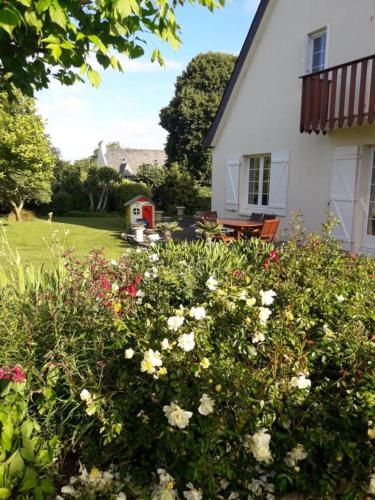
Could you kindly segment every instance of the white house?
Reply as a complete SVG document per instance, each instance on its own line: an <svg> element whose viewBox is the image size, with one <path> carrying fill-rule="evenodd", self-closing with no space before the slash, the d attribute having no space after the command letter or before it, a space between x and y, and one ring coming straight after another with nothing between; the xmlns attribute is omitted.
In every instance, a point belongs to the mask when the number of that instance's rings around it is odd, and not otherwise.
<svg viewBox="0 0 375 500"><path fill-rule="evenodd" d="M280 215L284 227L294 209L302 211L308 230L318 230L329 208L341 222L335 233L347 249L375 254L375 0L261 0L216 116L204 142L206 146L213 148L212 207L221 217L242 218L254 212L272 213Z"/></svg>

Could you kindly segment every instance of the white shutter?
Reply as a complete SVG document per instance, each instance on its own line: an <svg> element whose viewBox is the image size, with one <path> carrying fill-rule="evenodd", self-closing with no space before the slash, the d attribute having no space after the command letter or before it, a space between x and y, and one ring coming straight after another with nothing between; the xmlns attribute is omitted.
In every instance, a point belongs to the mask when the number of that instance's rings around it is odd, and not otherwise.
<svg viewBox="0 0 375 500"><path fill-rule="evenodd" d="M271 160L270 185L269 198L269 207L275 214L284 216L286 215L287 203L288 178L289 164L289 153L285 152L272 153Z"/></svg>
<svg viewBox="0 0 375 500"><path fill-rule="evenodd" d="M239 180L240 162L238 160L227 162L225 176L225 209L232 211L237 211L239 207Z"/></svg>
<svg viewBox="0 0 375 500"><path fill-rule="evenodd" d="M311 66L311 59L310 55L311 45L311 40L309 35L305 35L304 39L303 48L302 69L302 74L304 75L311 72L310 68Z"/></svg>
<svg viewBox="0 0 375 500"><path fill-rule="evenodd" d="M333 234L337 239L350 245L353 241L353 218L354 214L357 172L358 158L358 146L350 146L346 147L337 147L334 154L331 178L330 209L336 218L340 221L339 225L335 227Z"/></svg>

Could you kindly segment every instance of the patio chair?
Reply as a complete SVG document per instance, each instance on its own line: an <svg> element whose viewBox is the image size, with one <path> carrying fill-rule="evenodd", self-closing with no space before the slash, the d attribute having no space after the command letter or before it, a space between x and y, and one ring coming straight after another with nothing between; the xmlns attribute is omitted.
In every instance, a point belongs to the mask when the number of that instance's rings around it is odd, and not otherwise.
<svg viewBox="0 0 375 500"><path fill-rule="evenodd" d="M228 244L229 243L231 243L236 240L235 239L233 235L232 237L231 235L224 232L219 235L217 235L214 237L214 241L221 241Z"/></svg>
<svg viewBox="0 0 375 500"><path fill-rule="evenodd" d="M250 220L252 221L261 222L264 220L264 215L265 214L261 213L252 212L250 216Z"/></svg>
<svg viewBox="0 0 375 500"><path fill-rule="evenodd" d="M276 219L269 220L265 220L261 231L259 235L259 238L266 241L271 242L273 242L275 239L279 224L280 224L280 219L276 218Z"/></svg>
<svg viewBox="0 0 375 500"><path fill-rule="evenodd" d="M263 220L273 220L277 218L278 217L274 214L264 214Z"/></svg>

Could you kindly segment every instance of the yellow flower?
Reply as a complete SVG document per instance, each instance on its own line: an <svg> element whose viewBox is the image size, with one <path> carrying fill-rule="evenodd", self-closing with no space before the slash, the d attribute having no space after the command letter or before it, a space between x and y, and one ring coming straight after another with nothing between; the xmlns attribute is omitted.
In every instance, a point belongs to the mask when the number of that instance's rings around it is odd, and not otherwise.
<svg viewBox="0 0 375 500"><path fill-rule="evenodd" d="M208 358L206 357L204 357L200 362L200 366L204 369L208 369L210 365L210 362Z"/></svg>
<svg viewBox="0 0 375 500"><path fill-rule="evenodd" d="M121 306L120 304L116 302L116 303L113 304L113 308L116 313L120 312L121 310Z"/></svg>
<svg viewBox="0 0 375 500"><path fill-rule="evenodd" d="M146 372L149 374L153 374L155 371L155 369L153 365L151 360L147 359L146 360L142 360L141 365L141 370L142 372Z"/></svg>
<svg viewBox="0 0 375 500"><path fill-rule="evenodd" d="M255 305L256 303L256 299L253 297L246 300L246 305L249 307L251 307Z"/></svg>
<svg viewBox="0 0 375 500"><path fill-rule="evenodd" d="M170 490L173 489L174 485L173 481L169 481L166 486L166 489Z"/></svg>
<svg viewBox="0 0 375 500"><path fill-rule="evenodd" d="M90 474L90 478L93 479L98 479L101 475L101 474L98 468L95 467L91 470Z"/></svg>
<svg viewBox="0 0 375 500"><path fill-rule="evenodd" d="M368 436L370 440L375 439L375 428L369 428L368 431Z"/></svg>
<svg viewBox="0 0 375 500"><path fill-rule="evenodd" d="M252 321L250 317L246 317L248 318L245 318L245 322L248 326L249 325L253 322Z"/></svg>
<svg viewBox="0 0 375 500"><path fill-rule="evenodd" d="M158 371L158 375L166 375L167 373L167 369L165 367L161 367Z"/></svg>
<svg viewBox="0 0 375 500"><path fill-rule="evenodd" d="M215 387L216 392L221 392L222 388L222 385L221 384L217 384Z"/></svg>

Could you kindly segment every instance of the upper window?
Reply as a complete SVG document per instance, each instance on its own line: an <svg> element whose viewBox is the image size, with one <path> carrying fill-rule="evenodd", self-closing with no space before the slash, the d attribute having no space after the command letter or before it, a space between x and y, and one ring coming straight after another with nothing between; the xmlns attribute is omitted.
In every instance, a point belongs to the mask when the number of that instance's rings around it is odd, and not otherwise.
<svg viewBox="0 0 375 500"><path fill-rule="evenodd" d="M271 163L271 155L265 155L263 156L259 156L249 157L248 186L248 204L258 206L268 206L269 204L270 171Z"/></svg>
<svg viewBox="0 0 375 500"><path fill-rule="evenodd" d="M306 68L306 73L312 73L321 71L325 69L327 60L327 29L325 28L316 32L315 32L308 35L308 39L306 59L307 63Z"/></svg>

